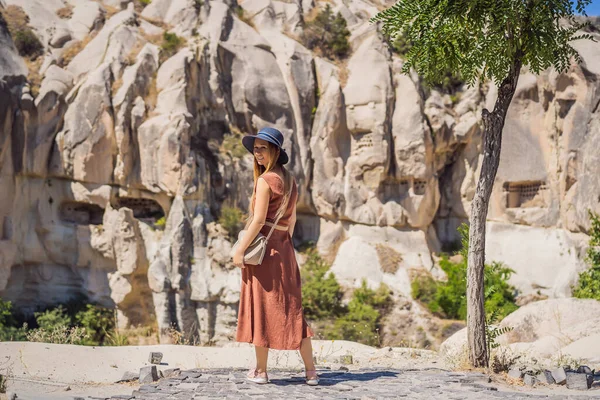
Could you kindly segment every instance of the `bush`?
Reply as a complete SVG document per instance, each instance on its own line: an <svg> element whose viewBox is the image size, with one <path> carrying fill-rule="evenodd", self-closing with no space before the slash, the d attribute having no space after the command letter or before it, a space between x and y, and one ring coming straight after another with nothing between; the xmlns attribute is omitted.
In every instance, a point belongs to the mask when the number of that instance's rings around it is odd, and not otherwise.
<svg viewBox="0 0 600 400"><path fill-rule="evenodd" d="M325 330L325 334L328 339L341 339L354 341L373 346L380 345L379 327L382 312L385 311L391 302L390 292L386 285L382 284L378 290L374 291L368 288L364 279L360 288L355 290L344 314Z"/></svg>
<svg viewBox="0 0 600 400"><path fill-rule="evenodd" d="M174 33L170 33L165 31L163 34L162 41L160 48L161 50L160 54L163 61L174 55L185 43L184 39L179 37Z"/></svg>
<svg viewBox="0 0 600 400"><path fill-rule="evenodd" d="M243 218L244 214L239 208L235 207L223 206L221 209L221 214L217 222L224 227L227 231L231 240L235 242L239 233L243 228Z"/></svg>
<svg viewBox="0 0 600 400"><path fill-rule="evenodd" d="M589 211L589 215L591 222L589 246L586 256L586 262L589 264L591 268L580 273L578 284L572 288L573 297L580 298L586 298L595 299L600 301L600 215Z"/></svg>
<svg viewBox="0 0 600 400"><path fill-rule="evenodd" d="M334 16L329 4L327 4L324 10L319 13L314 20L307 22L301 37L302 41L306 47L312 50L317 50L321 55L330 59L346 57L350 49L348 38L350 35L345 19L338 13Z"/></svg>
<svg viewBox="0 0 600 400"><path fill-rule="evenodd" d="M423 303L433 312L447 318L465 320L467 308L466 290L467 276L468 228L464 223L459 229L461 234L463 247L461 251L462 259L459 263L452 263L445 254L440 261L440 266L447 276L447 282L437 282L432 277L420 275L411 284L413 297ZM484 270L485 304L486 314L501 319L517 309L514 296L515 289L507 283L513 271L499 263L495 262L490 265L486 265Z"/></svg>
<svg viewBox="0 0 600 400"><path fill-rule="evenodd" d="M231 128L231 133L223 135L223 140L220 147L220 151L223 153L231 153L232 157L237 158L241 158L250 153L248 151L243 145L241 140L243 135L240 130L235 128Z"/></svg>
<svg viewBox="0 0 600 400"><path fill-rule="evenodd" d="M386 35L385 38L393 53L398 54L402 59L407 54L412 47L412 41L408 40L405 33L401 33L396 35L393 39L390 36Z"/></svg>
<svg viewBox="0 0 600 400"><path fill-rule="evenodd" d="M303 266L301 273L302 277L302 303L305 315L309 319L322 319L331 318L339 315L342 309L341 304L342 294L342 290L333 273L328 273L330 266L323 260L315 249L309 249L307 252L307 259Z"/></svg>
<svg viewBox="0 0 600 400"><path fill-rule="evenodd" d="M2 10L2 16L11 35L16 48L21 56L34 59L43 53L43 46L42 44L33 31L28 25L29 19L27 15L21 7L14 5L10 5Z"/></svg>
<svg viewBox="0 0 600 400"><path fill-rule="evenodd" d="M80 311L76 314L74 319L77 326L84 328L89 337L84 344L89 345L99 345L104 343L109 335L114 336L115 326L116 328L114 310L90 304L87 304L85 310Z"/></svg>
<svg viewBox="0 0 600 400"><path fill-rule="evenodd" d="M21 327L17 327L17 322L13 314L12 307L12 303L9 301L4 301L0 298L0 341L21 341L26 340L26 326Z"/></svg>
<svg viewBox="0 0 600 400"><path fill-rule="evenodd" d="M71 317L66 314L66 311L62 305L59 305L58 307L41 312L35 312L34 315L39 328L50 331L58 327L71 325Z"/></svg>

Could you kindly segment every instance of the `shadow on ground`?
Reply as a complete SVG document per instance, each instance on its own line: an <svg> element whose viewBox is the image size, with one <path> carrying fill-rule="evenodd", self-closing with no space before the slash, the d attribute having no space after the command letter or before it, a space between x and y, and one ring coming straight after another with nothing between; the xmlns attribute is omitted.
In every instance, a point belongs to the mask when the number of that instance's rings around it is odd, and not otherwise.
<svg viewBox="0 0 600 400"><path fill-rule="evenodd" d="M340 372L319 372L319 377L320 379L319 386L333 386L339 383L354 381L364 382L374 380L381 378L395 378L401 374L400 372L380 371L359 372L353 371L352 373ZM282 386L286 386L298 384L305 384L305 381L304 377L292 377L288 378L272 378L269 380L271 384Z"/></svg>

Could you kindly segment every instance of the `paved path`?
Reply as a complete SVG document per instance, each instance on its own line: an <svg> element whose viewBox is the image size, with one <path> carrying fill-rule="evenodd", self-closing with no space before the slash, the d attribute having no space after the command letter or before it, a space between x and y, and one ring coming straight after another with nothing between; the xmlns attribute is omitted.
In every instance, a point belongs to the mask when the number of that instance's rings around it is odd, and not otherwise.
<svg viewBox="0 0 600 400"><path fill-rule="evenodd" d="M113 396L110 400L139 399L149 400L158 399L171 400L206 399L356 399L364 400L389 399L454 399L458 400L511 399L578 399L600 399L600 388L594 388L588 391L550 394L536 394L537 389L528 389L529 393L518 392L519 388L508 388L489 383L486 375L475 373L460 373L434 369L361 369L353 371L342 371L320 370L321 384L315 388L306 385L301 375L295 372L283 371L270 371L270 384L259 385L245 381L245 371L228 369L224 370L207 370L195 369L181 372L178 376L162 379L154 384L143 385L130 396L125 395Z"/></svg>

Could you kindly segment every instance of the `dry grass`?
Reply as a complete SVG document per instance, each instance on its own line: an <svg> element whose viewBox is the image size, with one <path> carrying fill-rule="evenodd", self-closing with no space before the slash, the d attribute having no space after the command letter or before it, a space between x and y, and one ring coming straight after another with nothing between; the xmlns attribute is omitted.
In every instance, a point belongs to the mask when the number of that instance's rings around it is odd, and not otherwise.
<svg viewBox="0 0 600 400"><path fill-rule="evenodd" d="M83 50L88 43L92 40L95 35L93 34L85 37L82 41L78 41L74 43L64 50L59 60L58 64L63 68L67 66L73 59L77 55Z"/></svg>
<svg viewBox="0 0 600 400"><path fill-rule="evenodd" d="M20 6L10 5L5 8L0 10L6 22L11 35L14 35L14 32L27 28L29 20L28 16Z"/></svg>
<svg viewBox="0 0 600 400"><path fill-rule="evenodd" d="M345 60L341 60L336 63L339 68L339 80L341 88L345 87L347 83L349 75L349 72L347 66L347 61Z"/></svg>
<svg viewBox="0 0 600 400"><path fill-rule="evenodd" d="M316 18L320 13L322 10L320 7L316 6L312 8L304 18L305 23L311 22L316 19Z"/></svg>
<svg viewBox="0 0 600 400"><path fill-rule="evenodd" d="M135 64L137 57L146 43L147 42L138 39L135 45L128 54L125 59L125 64L127 65L131 65Z"/></svg>
<svg viewBox="0 0 600 400"><path fill-rule="evenodd" d="M144 99L148 112L149 113L154 110L156 106L158 93L156 85L156 74L149 83L148 87L148 91Z"/></svg>
<svg viewBox="0 0 600 400"><path fill-rule="evenodd" d="M253 28L256 29L255 25L250 16L248 16L245 12L243 8L238 6L235 10L236 12L237 17L242 21Z"/></svg>
<svg viewBox="0 0 600 400"><path fill-rule="evenodd" d="M332 265L336 258L340 248L342 244L346 239L346 237L342 234L331 246L329 251L323 258L326 262Z"/></svg>
<svg viewBox="0 0 600 400"><path fill-rule="evenodd" d="M56 13L57 16L62 19L68 19L72 17L73 13L73 6L69 4L66 5L66 6L57 10Z"/></svg>
<svg viewBox="0 0 600 400"><path fill-rule="evenodd" d="M117 13L121 11L120 9L101 3L105 10L106 10L106 14L105 18L108 19L109 19Z"/></svg>
<svg viewBox="0 0 600 400"><path fill-rule="evenodd" d="M170 28L169 24L165 23L164 21L147 17L141 17L142 19L151 24L166 30L170 29Z"/></svg>
<svg viewBox="0 0 600 400"><path fill-rule="evenodd" d="M44 47L32 28L28 25L29 17L20 6L10 5L5 8L0 8L0 12L8 30L13 40L15 46L21 56L33 60L43 54Z"/></svg>
<svg viewBox="0 0 600 400"><path fill-rule="evenodd" d="M39 57L34 60L25 59L25 61L29 71L28 78L29 83L30 85L31 93L35 98L39 93L39 91L43 77L40 73L40 69L43 61L43 57Z"/></svg>
<svg viewBox="0 0 600 400"><path fill-rule="evenodd" d="M383 272L393 274L397 272L399 265L403 261L401 254L392 248L386 245L380 243L376 245L376 250L381 267Z"/></svg>
<svg viewBox="0 0 600 400"><path fill-rule="evenodd" d="M112 96L114 97L122 85L123 83L122 77L119 78L113 81L111 89Z"/></svg>

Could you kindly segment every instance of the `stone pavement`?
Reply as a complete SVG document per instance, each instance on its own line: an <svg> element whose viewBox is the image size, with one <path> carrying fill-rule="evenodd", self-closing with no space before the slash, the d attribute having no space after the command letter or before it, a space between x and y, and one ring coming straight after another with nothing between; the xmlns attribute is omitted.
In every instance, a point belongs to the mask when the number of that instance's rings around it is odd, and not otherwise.
<svg viewBox="0 0 600 400"><path fill-rule="evenodd" d="M245 371L237 369L209 370L197 369L182 371L176 376L165 378L152 384L143 385L130 396L125 395L112 396L110 400L141 399L147 400L160 399L171 400L212 399L357 399L363 400L378 399L474 399L478 400L491 399L600 399L600 388L595 387L591 390L573 393L536 393L536 389L527 388L527 393L518 392L526 388L489 383L487 374L452 372L434 368L422 369L375 369L365 368L351 371L341 370L318 370L321 380L319 387L311 387L305 384L301 374L297 372L274 370L269 373L270 383L265 385L259 385L245 381Z"/></svg>

